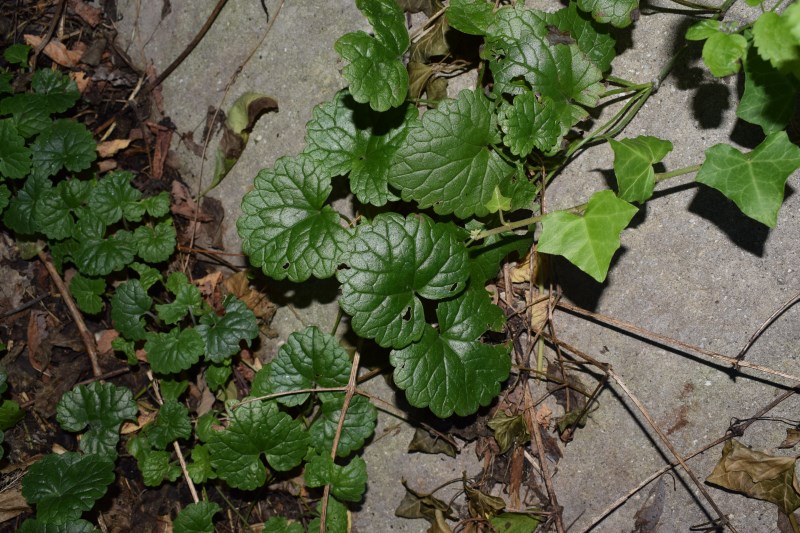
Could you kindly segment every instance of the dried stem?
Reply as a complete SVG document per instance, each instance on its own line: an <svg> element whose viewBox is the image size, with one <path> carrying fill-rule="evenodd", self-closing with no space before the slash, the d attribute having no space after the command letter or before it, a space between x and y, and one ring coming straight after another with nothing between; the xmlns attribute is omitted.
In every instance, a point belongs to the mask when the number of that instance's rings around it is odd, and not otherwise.
<svg viewBox="0 0 800 533"><path fill-rule="evenodd" d="M761 334L781 315L800 300L800 292L787 301L766 320L754 333L740 351L736 358L740 365L745 356L746 353Z"/></svg>

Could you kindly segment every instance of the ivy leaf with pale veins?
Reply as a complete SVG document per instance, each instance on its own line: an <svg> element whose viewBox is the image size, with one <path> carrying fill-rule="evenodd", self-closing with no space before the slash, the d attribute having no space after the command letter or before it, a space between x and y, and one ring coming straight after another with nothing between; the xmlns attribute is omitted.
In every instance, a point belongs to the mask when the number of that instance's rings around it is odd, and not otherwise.
<svg viewBox="0 0 800 533"><path fill-rule="evenodd" d="M408 91L408 76L401 57L409 45L410 41L405 24L405 15L394 0L356 0L356 5L373 26L375 36L373 37L362 31L348 33L338 39L334 46L337 53L350 63L343 70L344 77L348 80L350 90L355 100L361 103L368 103L375 111L385 111L391 107L396 107L402 104Z"/></svg>
<svg viewBox="0 0 800 533"><path fill-rule="evenodd" d="M455 414L464 416L474 413L479 406L486 405L499 393L500 383L507 378L510 367L510 359L507 346L490 346L479 341L481 336L487 329L500 330L504 322L504 316L500 308L492 304L488 294L483 290L468 290L457 298L440 303L437 308L438 331L426 323L420 340L400 350L393 350L389 358L394 368L394 382L404 390L409 403L417 407L428 407L438 417L445 418Z"/></svg>
<svg viewBox="0 0 800 533"><path fill-rule="evenodd" d="M187 439L191 435L192 427L189 417L188 410L184 405L175 400L167 400L160 407L156 419L145 427L144 431L147 438L154 448L162 450L166 448L170 443L178 439Z"/></svg>
<svg viewBox="0 0 800 533"><path fill-rule="evenodd" d="M744 63L744 92L737 108L736 116L746 121L761 126L766 135L784 129L794 115L799 85L796 78L780 72L759 56L754 47L751 47Z"/></svg>
<svg viewBox="0 0 800 533"><path fill-rule="evenodd" d="M143 340L146 335L144 322L141 317L150 310L152 300L139 280L134 279L119 285L111 299L111 316L115 327L122 336L130 340Z"/></svg>
<svg viewBox="0 0 800 533"><path fill-rule="evenodd" d="M174 533L214 533L213 516L221 511L219 505L213 502L201 501L186 506L177 516L174 522L173 529Z"/></svg>
<svg viewBox="0 0 800 533"><path fill-rule="evenodd" d="M258 323L254 313L249 309L245 303L231 295L227 295L223 303L225 312L222 317L212 312L201 317L200 323L196 328L205 343L205 357L217 364L234 355L240 351L240 342L244 340L248 347L252 340L256 338L259 332Z"/></svg>
<svg viewBox="0 0 800 533"><path fill-rule="evenodd" d="M69 289L77 304L81 311L88 314L95 314L99 312L103 309L103 302L101 297L105 291L106 285L105 279L101 278L93 278L85 277L77 272L70 281Z"/></svg>
<svg viewBox="0 0 800 533"><path fill-rule="evenodd" d="M673 146L671 142L650 136L640 136L633 138L623 139L619 141L611 139L610 144L614 153L614 170L617 181L619 198L629 202L644 202L652 196L655 183L655 175L653 164L658 163L672 150Z"/></svg>
<svg viewBox="0 0 800 533"><path fill-rule="evenodd" d="M578 7L582 10L590 13L595 20L601 23L609 23L618 28L623 28L629 25L632 21L632 12L637 9L639 4L638 0L578 0Z"/></svg>
<svg viewBox="0 0 800 533"><path fill-rule="evenodd" d="M415 200L422 208L432 207L439 214L454 214L461 218L487 215L486 205L497 186L505 196L510 196L511 180L513 169L489 146L501 142L491 102L478 92L464 89L455 100L442 101L437 109L428 111L423 115L421 124L412 127L396 154L389 175L389 185L399 190L405 201Z"/></svg>
<svg viewBox="0 0 800 533"><path fill-rule="evenodd" d="M79 432L89 425L89 430L81 436L80 449L87 453L95 453L114 458L116 454L116 445L119 439L119 428L124 420L135 420L137 408L130 390L125 387L118 387L108 383L95 382L88 385L80 385L63 395L56 408L57 420L63 429L73 432Z"/></svg>
<svg viewBox="0 0 800 533"><path fill-rule="evenodd" d="M546 215L542 221L542 233L538 245L539 252L563 256L576 266L599 282L604 282L613 255L620 246L619 235L639 209L620 199L610 190L596 192L591 198L582 217L565 211L557 211Z"/></svg>
<svg viewBox="0 0 800 533"><path fill-rule="evenodd" d="M31 173L36 176L50 177L64 168L72 172L79 172L88 168L96 158L95 145L92 135L84 125L69 119L61 119L54 122L52 126L38 135L31 146L32 156L32 164Z"/></svg>
<svg viewBox="0 0 800 533"><path fill-rule="evenodd" d="M104 495L108 485L115 480L114 461L107 457L94 454L84 455L72 452L61 454L50 454L30 466L22 482L22 494L30 504L35 504L37 509L37 520L57 524L79 519L82 513L91 509L96 501Z"/></svg>
<svg viewBox="0 0 800 533"><path fill-rule="evenodd" d="M562 129L555 105L552 99L548 97L538 97L532 92L528 91L514 98L513 104L502 104L498 118L499 124L504 133L503 142L511 151L515 155L525 157L536 147L543 152L548 153L558 146L562 137L569 129Z"/></svg>
<svg viewBox="0 0 800 533"><path fill-rule="evenodd" d="M351 452L361 449L366 441L374 432L377 416L376 409L369 399L356 394L352 398L346 414L336 454L341 457L347 457ZM329 395L334 399L323 402L320 408L319 415L309 429L312 445L318 453L323 454L330 452L341 415L344 398L344 393L333 393Z"/></svg>
<svg viewBox="0 0 800 533"><path fill-rule="evenodd" d="M338 271L337 278L342 284L342 295L339 302L343 310L352 316L352 327L360 336L373 339L383 347L401 348L422 337L425 320L422 303L418 297L436 300L454 296L463 288L469 274L467 252L452 224L435 223L425 215L411 215L405 218L396 213L380 214L372 221L358 227L344 261L347 267Z"/></svg>
<svg viewBox="0 0 800 533"><path fill-rule="evenodd" d="M337 465L330 456L331 455L316 455L307 462L304 475L306 485L310 487L320 487L327 484L331 484L331 494L339 500L357 502L361 499L366 489L367 473L365 460L360 457L354 457L346 466Z"/></svg>
<svg viewBox="0 0 800 533"><path fill-rule="evenodd" d="M266 386L270 393L286 392L317 387L342 387L347 385L351 369L350 357L335 338L322 332L315 325L298 332L292 333L280 349L278 354L271 364ZM296 406L305 402L309 396L308 393L290 395L278 398L277 401L289 406ZM328 393L321 397L326 401L332 398Z"/></svg>
<svg viewBox="0 0 800 533"><path fill-rule="evenodd" d="M301 154L293 158L285 157L278 160L273 168L261 170L255 180L255 189L246 194L242 202L243 215L237 220L237 229L243 241L242 248L254 266L261 267L266 275L278 280L288 277L293 282L305 281L312 275L320 279L332 276L349 237L348 232L341 226L339 214L325 203L332 189L330 177L320 170L319 163L306 154Z"/></svg>
<svg viewBox="0 0 800 533"><path fill-rule="evenodd" d="M279 411L275 402L254 401L242 405L231 413L229 428L211 434L207 445L211 454L211 462L219 477L233 487L245 490L252 490L260 487L266 482L266 468L261 459L263 453L270 467L278 471L286 471L300 464L308 449L309 437L302 423L294 420L287 414Z"/></svg>
<svg viewBox="0 0 800 533"><path fill-rule="evenodd" d="M800 165L800 149L790 141L785 131L780 131L771 134L751 152L744 154L727 144L718 144L705 151L706 159L696 177L696 181L717 189L736 204L743 213L771 228L776 225L778 213L783 201L785 185L788 178Z"/></svg>
<svg viewBox="0 0 800 533"><path fill-rule="evenodd" d="M17 179L25 177L31 169L31 150L25 146L25 141L23 137L19 135L12 121L8 119L0 120L0 176L8 178Z"/></svg>
<svg viewBox="0 0 800 533"><path fill-rule="evenodd" d="M189 327L182 330L177 327L166 333L147 333L144 349L147 354L147 360L151 367L156 373L165 374L176 373L187 369L197 362L204 351L205 343L196 329Z"/></svg>
<svg viewBox="0 0 800 533"><path fill-rule="evenodd" d="M797 8L793 4L782 15L769 11L761 14L753 25L753 42L760 56L771 63L773 67L787 73L793 73L796 77L800 77L800 32L797 28Z"/></svg>
<svg viewBox="0 0 800 533"><path fill-rule="evenodd" d="M306 132L307 153L319 162L321 168L330 176L344 175L348 173L351 190L361 202L379 206L398 198L388 190L388 178L391 161L396 151L407 135L409 126L419 113L414 106L407 105L381 113L375 111L365 104L358 104L347 91L340 91L331 102L320 105L314 109L312 120L307 124Z"/></svg>

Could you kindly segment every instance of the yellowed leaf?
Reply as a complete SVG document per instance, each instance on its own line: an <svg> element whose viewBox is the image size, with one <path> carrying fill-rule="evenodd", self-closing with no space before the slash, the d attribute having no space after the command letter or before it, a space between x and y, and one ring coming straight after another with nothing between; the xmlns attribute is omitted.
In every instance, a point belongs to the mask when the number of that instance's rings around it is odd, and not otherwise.
<svg viewBox="0 0 800 533"><path fill-rule="evenodd" d="M107 158L113 156L130 145L131 141L130 139L113 139L115 140L105 141L97 144L96 151L101 158Z"/></svg>

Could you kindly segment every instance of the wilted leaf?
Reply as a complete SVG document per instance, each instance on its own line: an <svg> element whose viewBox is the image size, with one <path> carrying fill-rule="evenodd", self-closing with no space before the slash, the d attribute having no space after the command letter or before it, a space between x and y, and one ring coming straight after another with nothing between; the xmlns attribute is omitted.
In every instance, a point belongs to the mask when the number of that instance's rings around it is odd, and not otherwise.
<svg viewBox="0 0 800 533"><path fill-rule="evenodd" d="M505 501L499 497L489 495L471 487L465 486L465 491L468 502L468 508L471 516L481 518L489 518L495 515L506 507Z"/></svg>
<svg viewBox="0 0 800 533"><path fill-rule="evenodd" d="M408 453L418 452L432 454L437 454L441 453L453 458L457 456L457 450L455 446L446 440L437 436L422 428L416 428L415 433L408 447Z"/></svg>
<svg viewBox="0 0 800 533"><path fill-rule="evenodd" d="M427 520L433 524L436 519L436 511L444 513L448 518L452 518L453 514L447 503L429 494L416 491L408 487L406 480L401 480L406 491L405 495L395 511L395 515L402 518L423 519Z"/></svg>
<svg viewBox="0 0 800 533"><path fill-rule="evenodd" d="M777 447L782 449L791 448L797 445L798 442L800 442L800 430L794 428L790 428L786 430L787 435L784 441Z"/></svg>
<svg viewBox="0 0 800 533"><path fill-rule="evenodd" d="M499 410L492 419L486 424L493 430L495 439L500 447L500 453L504 453L510 449L513 444L521 445L527 443L531 437L522 414L510 416Z"/></svg>
<svg viewBox="0 0 800 533"><path fill-rule="evenodd" d="M490 523L497 533L529 533L535 531L538 526L541 522L539 518L525 514L519 513L503 513L490 519Z"/></svg>
<svg viewBox="0 0 800 533"><path fill-rule="evenodd" d="M648 494L644 502L636 513L633 533L648 533L656 531L663 511L665 496L665 485L664 478L660 477Z"/></svg>

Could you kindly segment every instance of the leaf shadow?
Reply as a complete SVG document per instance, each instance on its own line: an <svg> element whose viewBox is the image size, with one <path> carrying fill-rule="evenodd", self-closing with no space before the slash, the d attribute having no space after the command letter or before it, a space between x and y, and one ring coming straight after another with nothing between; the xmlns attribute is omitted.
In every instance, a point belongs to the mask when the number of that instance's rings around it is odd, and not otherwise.
<svg viewBox="0 0 800 533"><path fill-rule="evenodd" d="M267 277L258 271L253 282L257 287L266 287L266 292L273 303L279 306L291 305L297 309L307 308L314 303L327 304L335 301L339 291L339 284L335 277L320 280L318 279L297 283L286 280L277 281Z"/></svg>
<svg viewBox="0 0 800 533"><path fill-rule="evenodd" d="M601 297L610 282L609 276L603 283L598 282L564 258L560 256L554 256L555 262L552 270L557 273L557 281L564 295L573 303L578 306L591 311L596 311ZM628 249L622 245L612 258L608 271L610 276L613 276L613 268Z"/></svg>

